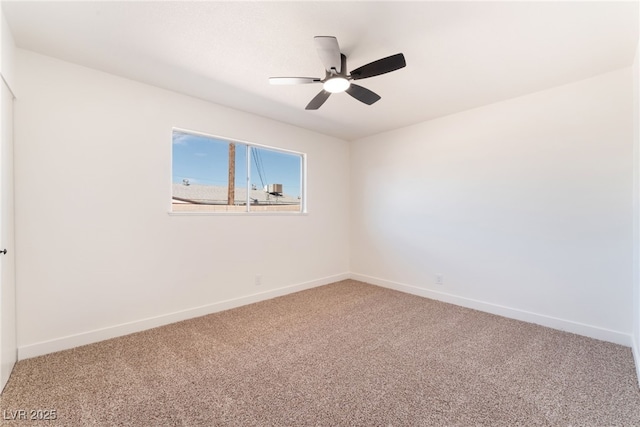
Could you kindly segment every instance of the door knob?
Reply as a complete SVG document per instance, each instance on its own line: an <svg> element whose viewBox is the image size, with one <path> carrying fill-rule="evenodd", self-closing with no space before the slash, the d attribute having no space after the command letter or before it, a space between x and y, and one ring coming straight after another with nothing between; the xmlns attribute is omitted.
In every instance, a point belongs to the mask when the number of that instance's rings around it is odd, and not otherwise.
<svg viewBox="0 0 640 427"><path fill-rule="evenodd" d="M0 254L6 254L7 253L7 249L3 249L5 250L0 251Z"/></svg>

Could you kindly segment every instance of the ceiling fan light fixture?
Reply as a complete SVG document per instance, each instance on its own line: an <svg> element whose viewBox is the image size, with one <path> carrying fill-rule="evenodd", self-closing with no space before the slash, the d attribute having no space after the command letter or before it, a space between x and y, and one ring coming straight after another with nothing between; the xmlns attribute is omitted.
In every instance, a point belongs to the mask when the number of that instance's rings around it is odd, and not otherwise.
<svg viewBox="0 0 640 427"><path fill-rule="evenodd" d="M343 77L332 77L324 82L323 86L324 90L325 90L331 93L338 93L346 91L350 86L350 81Z"/></svg>

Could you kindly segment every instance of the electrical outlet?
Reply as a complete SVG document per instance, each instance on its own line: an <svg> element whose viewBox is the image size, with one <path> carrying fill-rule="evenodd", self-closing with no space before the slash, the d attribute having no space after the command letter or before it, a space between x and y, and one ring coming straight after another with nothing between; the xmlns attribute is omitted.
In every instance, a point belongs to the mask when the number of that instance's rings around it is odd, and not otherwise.
<svg viewBox="0 0 640 427"><path fill-rule="evenodd" d="M436 274L435 277L435 284L438 285L444 285L444 276L441 274Z"/></svg>
<svg viewBox="0 0 640 427"><path fill-rule="evenodd" d="M255 278L255 285L257 286L261 286L262 284L262 275L256 275Z"/></svg>

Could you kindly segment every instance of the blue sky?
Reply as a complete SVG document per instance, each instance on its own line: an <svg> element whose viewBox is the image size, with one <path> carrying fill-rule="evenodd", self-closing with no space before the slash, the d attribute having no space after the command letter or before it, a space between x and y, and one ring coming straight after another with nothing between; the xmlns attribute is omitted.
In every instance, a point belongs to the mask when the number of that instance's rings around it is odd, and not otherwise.
<svg viewBox="0 0 640 427"><path fill-rule="evenodd" d="M197 135L188 134L174 131L172 149L173 156L172 173L172 181L178 183L186 179L195 184L227 186L228 177L228 141ZM256 147L252 147L251 176L250 184L255 184L259 190L263 185L278 183L283 185L283 190L285 194L295 197L301 196L300 186L301 156ZM246 174L246 145L236 144L236 186L245 186ZM256 164L256 157L259 161L260 169Z"/></svg>

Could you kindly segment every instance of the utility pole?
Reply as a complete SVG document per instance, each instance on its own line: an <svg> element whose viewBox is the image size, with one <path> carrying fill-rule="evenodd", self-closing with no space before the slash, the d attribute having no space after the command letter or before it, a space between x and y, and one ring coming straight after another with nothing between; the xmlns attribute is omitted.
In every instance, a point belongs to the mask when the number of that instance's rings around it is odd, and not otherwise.
<svg viewBox="0 0 640 427"><path fill-rule="evenodd" d="M228 205L234 205L235 197L235 143L229 143L229 158L228 162L229 166L228 173Z"/></svg>

